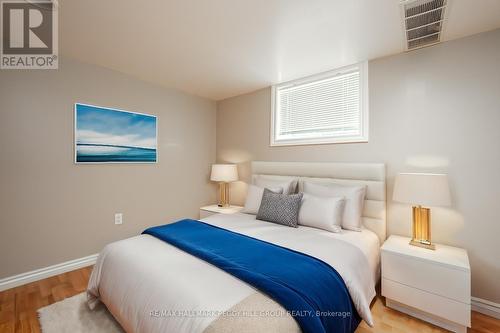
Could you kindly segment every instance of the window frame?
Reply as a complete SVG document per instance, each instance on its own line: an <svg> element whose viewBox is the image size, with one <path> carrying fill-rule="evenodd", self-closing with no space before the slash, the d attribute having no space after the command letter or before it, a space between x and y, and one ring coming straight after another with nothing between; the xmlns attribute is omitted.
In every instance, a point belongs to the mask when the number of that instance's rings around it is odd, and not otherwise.
<svg viewBox="0 0 500 333"><path fill-rule="evenodd" d="M361 143L368 143L369 135L369 104L368 81L368 62L366 61L333 70L274 85L271 88L271 113L270 136L270 146L286 146L303 145L326 144ZM354 70L358 70L360 75L360 113L361 131L360 135L337 137L324 137L302 138L281 140L276 138L278 121L277 108L278 99L276 98L277 90L282 87L298 85L304 84L352 72Z"/></svg>

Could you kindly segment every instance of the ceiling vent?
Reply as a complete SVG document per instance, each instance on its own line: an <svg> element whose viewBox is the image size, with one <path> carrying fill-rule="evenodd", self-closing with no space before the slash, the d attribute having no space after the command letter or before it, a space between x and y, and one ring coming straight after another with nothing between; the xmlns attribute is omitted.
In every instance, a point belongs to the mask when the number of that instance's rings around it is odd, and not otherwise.
<svg viewBox="0 0 500 333"><path fill-rule="evenodd" d="M433 45L440 42L444 19L445 9L447 4L447 0L407 0L401 2L403 10L404 23L406 38L406 48L408 51L427 46Z"/></svg>

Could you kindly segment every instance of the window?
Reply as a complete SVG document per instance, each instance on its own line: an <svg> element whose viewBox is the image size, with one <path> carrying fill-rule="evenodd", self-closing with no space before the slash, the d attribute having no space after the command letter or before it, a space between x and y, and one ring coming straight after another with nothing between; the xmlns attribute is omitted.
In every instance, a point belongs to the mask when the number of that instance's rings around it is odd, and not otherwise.
<svg viewBox="0 0 500 333"><path fill-rule="evenodd" d="M367 63L362 63L321 74L272 86L271 146L310 144L368 142L368 100Z"/></svg>

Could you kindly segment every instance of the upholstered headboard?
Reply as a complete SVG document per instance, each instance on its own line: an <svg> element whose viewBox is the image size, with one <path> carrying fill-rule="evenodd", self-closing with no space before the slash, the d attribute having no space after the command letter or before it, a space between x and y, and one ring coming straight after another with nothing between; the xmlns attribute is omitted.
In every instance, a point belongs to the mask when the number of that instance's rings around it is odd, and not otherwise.
<svg viewBox="0 0 500 333"><path fill-rule="evenodd" d="M385 165L381 163L342 163L288 162L274 162L254 161L252 164L252 178L257 175L266 176L274 178L285 177L295 177L299 178L299 189L300 191L304 180L321 183L333 182L348 185L367 185L367 190L363 214L363 223L366 228L376 233L382 244L386 238L386 190Z"/></svg>

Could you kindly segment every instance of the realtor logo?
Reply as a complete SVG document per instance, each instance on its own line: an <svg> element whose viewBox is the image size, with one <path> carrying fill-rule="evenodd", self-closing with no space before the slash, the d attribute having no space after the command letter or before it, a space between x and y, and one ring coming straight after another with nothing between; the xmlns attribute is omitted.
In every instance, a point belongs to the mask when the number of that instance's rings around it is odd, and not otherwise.
<svg viewBox="0 0 500 333"><path fill-rule="evenodd" d="M1 21L1 35L2 39L1 43L0 64L0 69L58 69L58 64L57 3L53 1L44 0L32 1L8 0L0 1L1 9L0 13Z"/></svg>

